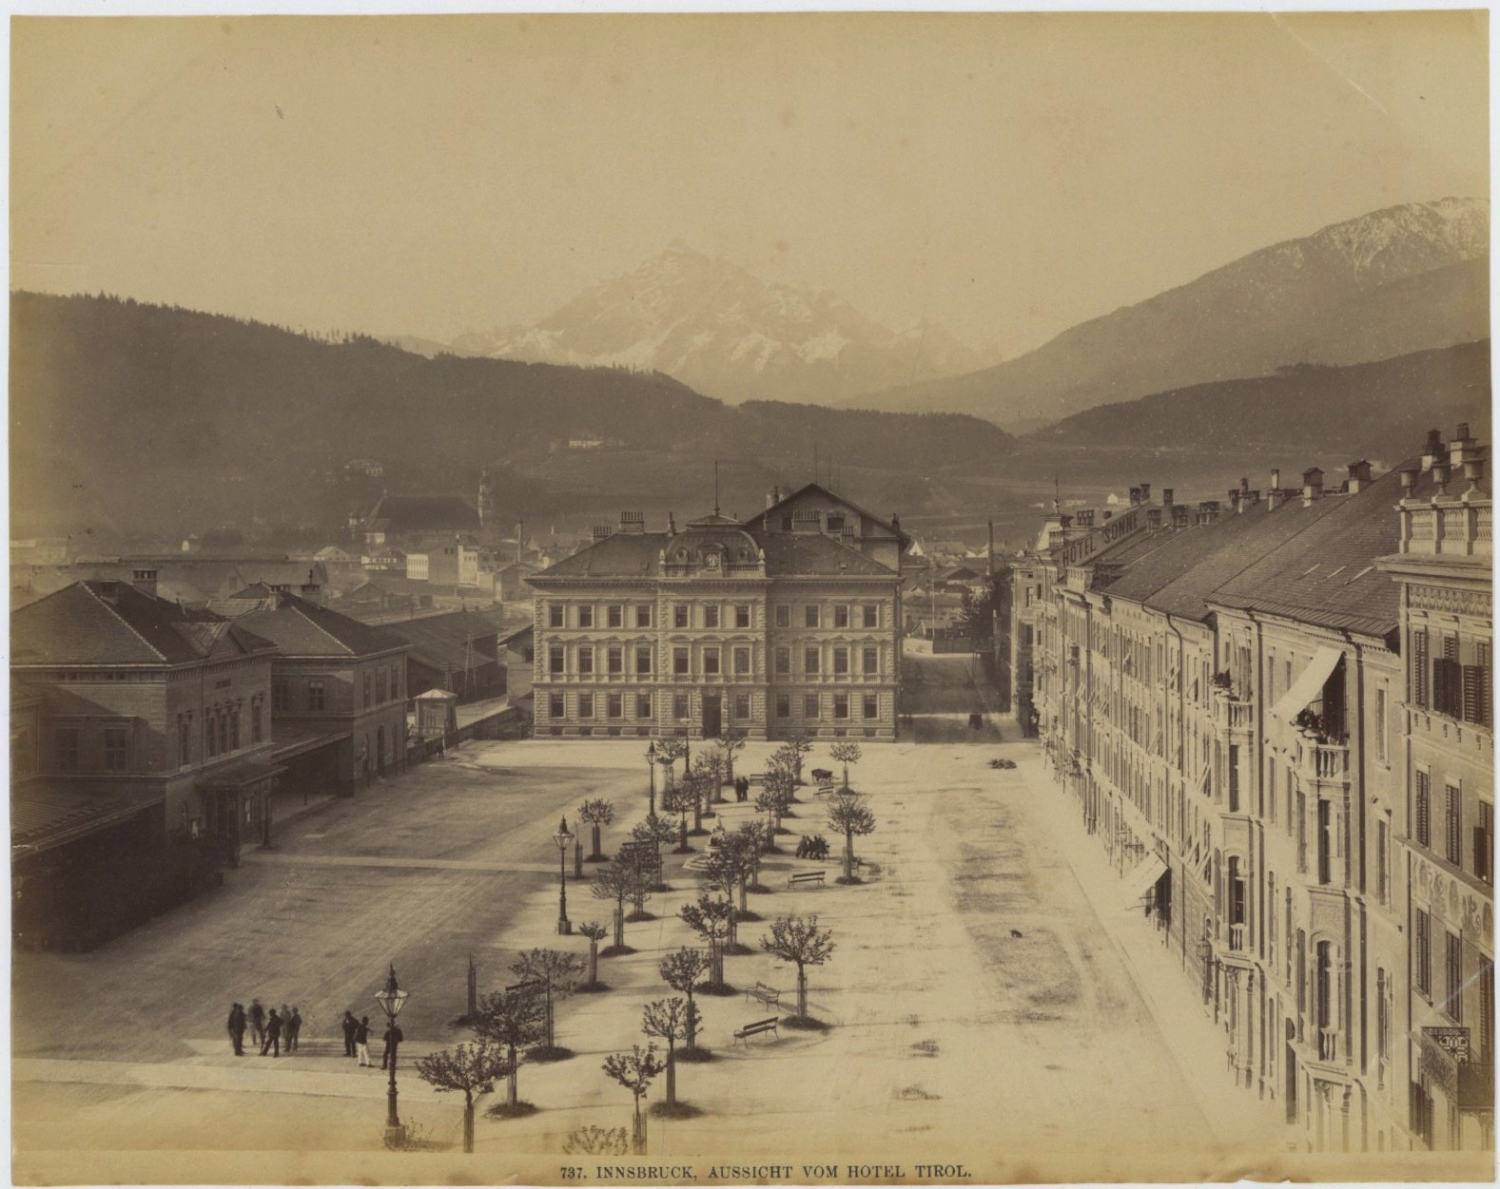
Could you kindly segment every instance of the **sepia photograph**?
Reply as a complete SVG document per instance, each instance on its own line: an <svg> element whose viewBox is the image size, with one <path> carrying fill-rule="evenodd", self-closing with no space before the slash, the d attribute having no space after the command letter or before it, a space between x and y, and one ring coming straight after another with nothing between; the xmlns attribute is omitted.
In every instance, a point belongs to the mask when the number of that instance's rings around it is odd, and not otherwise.
<svg viewBox="0 0 1500 1189"><path fill-rule="evenodd" d="M95 5L77 15L9 15L10 1178L20 1185L924 1185L1495 1181L1489 9L1339 11L332 12L302 15Z"/></svg>

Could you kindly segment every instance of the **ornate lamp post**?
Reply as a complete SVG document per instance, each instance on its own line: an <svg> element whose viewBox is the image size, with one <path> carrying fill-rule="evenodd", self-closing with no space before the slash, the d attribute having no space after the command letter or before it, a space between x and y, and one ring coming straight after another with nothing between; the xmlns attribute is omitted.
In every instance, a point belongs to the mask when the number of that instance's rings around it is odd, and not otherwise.
<svg viewBox="0 0 1500 1189"><path fill-rule="evenodd" d="M653 740L648 746L646 757L648 767L649 793L650 799L648 817L655 818L655 774L657 759L657 750Z"/></svg>
<svg viewBox="0 0 1500 1189"><path fill-rule="evenodd" d="M400 1122L397 1110L398 1093L396 1079L396 1064L397 1042L393 1036L391 1046L391 1059L389 1063L388 1112L385 1137L388 1145L398 1145L405 1139L405 1129ZM409 993L399 988L392 963L384 990L375 996L375 1000L387 1017L388 1027L394 1031L397 1017L409 997Z"/></svg>
<svg viewBox="0 0 1500 1189"><path fill-rule="evenodd" d="M571 935L571 925L567 917L566 894L566 862L567 850L575 836L569 831L564 817L561 822L558 832L553 836L559 850L560 860L560 901L557 931L560 935Z"/></svg>

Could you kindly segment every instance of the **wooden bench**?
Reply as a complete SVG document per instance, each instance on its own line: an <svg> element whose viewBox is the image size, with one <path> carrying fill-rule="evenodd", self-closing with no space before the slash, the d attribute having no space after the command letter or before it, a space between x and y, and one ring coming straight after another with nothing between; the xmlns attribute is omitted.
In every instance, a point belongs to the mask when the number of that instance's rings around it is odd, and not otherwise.
<svg viewBox="0 0 1500 1189"><path fill-rule="evenodd" d="M815 884L822 887L825 882L825 871L819 870L795 874L790 877L789 885L794 887L798 886Z"/></svg>
<svg viewBox="0 0 1500 1189"><path fill-rule="evenodd" d="M775 1007L779 1006L779 1000L780 990L759 982L752 988L747 989L747 998L755 998L767 1006Z"/></svg>
<svg viewBox="0 0 1500 1189"><path fill-rule="evenodd" d="M768 1031L774 1032L779 1040L778 1018L773 1017L753 1022L734 1032L735 1040L747 1043L747 1038L754 1035Z"/></svg>
<svg viewBox="0 0 1500 1189"><path fill-rule="evenodd" d="M819 783L816 791L817 795L822 795L833 794L835 791L835 785L832 781L824 783Z"/></svg>
<svg viewBox="0 0 1500 1189"><path fill-rule="evenodd" d="M759 785L764 787L765 779L765 773L753 773L745 777L751 786Z"/></svg>

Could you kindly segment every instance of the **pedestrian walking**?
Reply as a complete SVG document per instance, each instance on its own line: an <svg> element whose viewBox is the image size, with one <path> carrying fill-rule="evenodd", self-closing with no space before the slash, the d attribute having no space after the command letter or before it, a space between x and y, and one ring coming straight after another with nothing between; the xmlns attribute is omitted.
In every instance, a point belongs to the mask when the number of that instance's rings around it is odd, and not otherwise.
<svg viewBox="0 0 1500 1189"><path fill-rule="evenodd" d="M264 1056L274 1048L272 1054L273 1058L280 1055L280 1040L282 1029L282 1021L274 1007L270 1012L266 1024L266 1032L260 1055Z"/></svg>
<svg viewBox="0 0 1500 1189"><path fill-rule="evenodd" d="M293 1005L287 1024L287 1049L288 1053L298 1050L299 1035L302 1024L302 1018L296 1005Z"/></svg>
<svg viewBox="0 0 1500 1189"><path fill-rule="evenodd" d="M361 1018L354 1033L354 1038L357 1049L359 1066L368 1067L372 1066L368 1049L368 1045L370 1030L367 1016Z"/></svg>
<svg viewBox="0 0 1500 1189"><path fill-rule="evenodd" d="M234 1056L244 1056L243 1041L247 1024L245 1012L241 1004L237 1002L232 1005L227 1022L227 1028L232 1041Z"/></svg>
<svg viewBox="0 0 1500 1189"><path fill-rule="evenodd" d="M381 1069L395 1068L398 1046L405 1037L397 1024L392 1021L389 1025L383 1036L385 1047L383 1052Z"/></svg>
<svg viewBox="0 0 1500 1189"><path fill-rule="evenodd" d="M345 1045L345 1056L352 1058L356 1056L356 1050L355 1037L358 1026L358 1020L352 1015L352 1011L346 1010L342 1023Z"/></svg>
<svg viewBox="0 0 1500 1189"><path fill-rule="evenodd" d="M258 1045L263 1044L265 1037L265 1025L266 1021L265 1010L257 998L253 998L249 1013L252 1043Z"/></svg>

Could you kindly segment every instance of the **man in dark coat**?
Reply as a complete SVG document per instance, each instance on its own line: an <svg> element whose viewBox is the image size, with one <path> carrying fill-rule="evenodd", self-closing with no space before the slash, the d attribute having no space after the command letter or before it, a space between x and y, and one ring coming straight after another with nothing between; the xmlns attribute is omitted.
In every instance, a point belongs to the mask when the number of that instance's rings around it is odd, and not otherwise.
<svg viewBox="0 0 1500 1189"><path fill-rule="evenodd" d="M367 1015L360 1020L356 1027L354 1038L361 1066L371 1066L368 1049L368 1045L370 1030Z"/></svg>
<svg viewBox="0 0 1500 1189"><path fill-rule="evenodd" d="M263 1044L265 1036L265 1011L259 1000L254 998L249 1013L252 1043L257 1044Z"/></svg>
<svg viewBox="0 0 1500 1189"><path fill-rule="evenodd" d="M294 1004L287 1022L287 1051L290 1053L297 1050L300 1028L303 1022L297 1007Z"/></svg>
<svg viewBox="0 0 1500 1189"><path fill-rule="evenodd" d="M246 1016L242 1005L237 1002L233 1005L227 1021L227 1028L232 1040L234 1056L244 1056L243 1040L247 1025Z"/></svg>
<svg viewBox="0 0 1500 1189"><path fill-rule="evenodd" d="M345 1055L352 1058L356 1056L355 1034L358 1027L358 1020L352 1015L352 1011L346 1010L342 1023L345 1045Z"/></svg>
<svg viewBox="0 0 1500 1189"><path fill-rule="evenodd" d="M392 1021L385 1032L383 1037L385 1044L382 1059L381 1069L394 1068L396 1060L398 1047L405 1037L397 1024Z"/></svg>
<svg viewBox="0 0 1500 1189"><path fill-rule="evenodd" d="M279 1056L280 1050L280 1039L282 1028L282 1021L275 1008L270 1011L266 1026L266 1035L261 1051L262 1057L274 1047L273 1058Z"/></svg>

